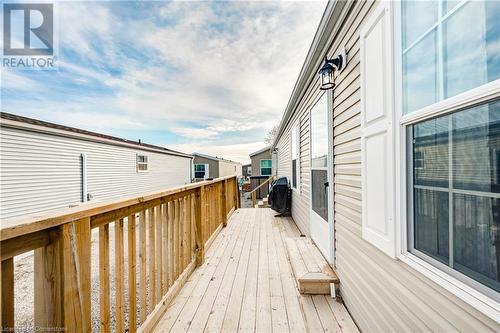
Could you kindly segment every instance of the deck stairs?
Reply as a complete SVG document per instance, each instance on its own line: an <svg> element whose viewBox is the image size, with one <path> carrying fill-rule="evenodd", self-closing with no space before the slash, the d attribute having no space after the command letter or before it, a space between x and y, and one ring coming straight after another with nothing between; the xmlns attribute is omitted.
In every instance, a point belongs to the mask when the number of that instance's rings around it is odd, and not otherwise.
<svg viewBox="0 0 500 333"><path fill-rule="evenodd" d="M257 203L256 208L268 208L269 206L268 200L268 196L265 197Z"/></svg>
<svg viewBox="0 0 500 333"><path fill-rule="evenodd" d="M286 243L289 258L298 289L301 294L318 295L331 295L340 299L339 292L339 279L334 271L327 262L311 239L307 237L300 237L298 238L287 238Z"/></svg>

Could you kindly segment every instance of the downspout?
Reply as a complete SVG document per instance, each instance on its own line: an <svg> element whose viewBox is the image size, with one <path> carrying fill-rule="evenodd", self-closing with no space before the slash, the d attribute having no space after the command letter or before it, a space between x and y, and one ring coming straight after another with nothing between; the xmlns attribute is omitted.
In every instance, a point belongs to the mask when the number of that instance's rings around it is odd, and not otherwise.
<svg viewBox="0 0 500 333"><path fill-rule="evenodd" d="M87 156L84 152L81 155L81 163L82 169L81 167L82 173L81 179L82 185L82 192L81 194L82 198L82 202L84 203L88 201L87 194Z"/></svg>

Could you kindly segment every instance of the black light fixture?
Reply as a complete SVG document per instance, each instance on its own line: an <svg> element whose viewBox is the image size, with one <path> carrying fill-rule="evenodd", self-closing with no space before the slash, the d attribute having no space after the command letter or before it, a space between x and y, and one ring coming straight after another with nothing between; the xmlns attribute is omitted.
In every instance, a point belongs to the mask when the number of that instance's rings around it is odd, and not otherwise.
<svg viewBox="0 0 500 333"><path fill-rule="evenodd" d="M335 71L341 72L345 66L347 58L346 57L345 49L342 49L340 53L339 53L336 58L329 59L325 55L325 61L319 72L321 79L321 85L320 90L326 90L332 89L335 87L334 76Z"/></svg>

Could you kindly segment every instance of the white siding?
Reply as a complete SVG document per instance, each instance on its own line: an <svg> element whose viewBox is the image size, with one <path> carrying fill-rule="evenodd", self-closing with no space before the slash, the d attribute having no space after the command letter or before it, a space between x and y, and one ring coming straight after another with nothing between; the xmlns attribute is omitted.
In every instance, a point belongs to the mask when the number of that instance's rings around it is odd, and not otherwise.
<svg viewBox="0 0 500 333"><path fill-rule="evenodd" d="M190 182L190 159L188 158L95 142L6 127L2 127L0 133L0 217L4 218L64 207L82 202L82 176L81 153L87 154L87 192L93 195L93 200L104 200L144 192L154 191L185 184ZM148 155L148 172L136 173L136 153Z"/></svg>
<svg viewBox="0 0 500 333"><path fill-rule="evenodd" d="M334 177L336 269L340 279L341 294L348 310L362 331L369 332L436 331L442 332L446 331L479 332L500 331L498 324L449 292L400 261L391 258L364 240L361 233L362 213L361 191L362 187L361 169L360 118L360 92L359 39L360 27L377 5L372 1L352 2L352 7L346 19L328 51L331 56L344 45L348 54L348 65L336 80L337 85L334 91ZM308 131L307 108L319 93L319 80L313 80L289 123L300 117L302 131ZM288 127L278 141L280 174L288 176L290 159L288 145L289 129ZM299 201L309 204L308 158L301 164L303 180L303 189ZM309 214L308 206L301 212L293 211L293 217L302 232L308 234ZM301 133L301 154L307 154L309 136ZM295 202L292 208L296 208L297 200L294 195Z"/></svg>
<svg viewBox="0 0 500 333"><path fill-rule="evenodd" d="M223 160L219 160L219 177L223 177L233 175L240 177L242 176L242 165L239 163ZM235 170L236 167L236 172Z"/></svg>

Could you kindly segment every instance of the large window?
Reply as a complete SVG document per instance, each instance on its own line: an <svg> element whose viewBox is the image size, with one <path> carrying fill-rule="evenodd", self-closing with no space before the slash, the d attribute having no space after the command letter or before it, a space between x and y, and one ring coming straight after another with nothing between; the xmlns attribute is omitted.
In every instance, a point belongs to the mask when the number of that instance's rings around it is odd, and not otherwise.
<svg viewBox="0 0 500 333"><path fill-rule="evenodd" d="M299 140L300 135L299 128L298 124L292 128L291 133L291 143L290 141L291 148L292 176L291 174L292 182L292 187L296 189L298 188L298 186L300 175L300 138Z"/></svg>
<svg viewBox="0 0 500 333"><path fill-rule="evenodd" d="M413 226L412 248L470 277L495 290L500 291L500 184L498 162L500 147L500 101L493 101L482 105L412 125L413 159Z"/></svg>
<svg viewBox="0 0 500 333"><path fill-rule="evenodd" d="M409 176L409 250L418 256L464 281L489 293L493 290L500 291L500 109L500 101L493 99L472 107L442 110L433 118L422 121L411 115L425 107L432 108L435 103L455 96L460 99L460 94L500 79L500 26L498 19L500 12L500 1L402 1L402 54L403 112L408 118Z"/></svg>
<svg viewBox="0 0 500 333"><path fill-rule="evenodd" d="M500 15L500 1L412 1L402 1L403 96L404 113L410 113L421 108L500 78L500 56L499 51L500 29L499 19Z"/></svg>
<svg viewBox="0 0 500 333"><path fill-rule="evenodd" d="M261 175L265 176L269 176L272 175L272 160L268 159L262 159L264 160L260 160L260 163Z"/></svg>

